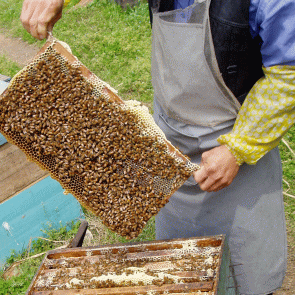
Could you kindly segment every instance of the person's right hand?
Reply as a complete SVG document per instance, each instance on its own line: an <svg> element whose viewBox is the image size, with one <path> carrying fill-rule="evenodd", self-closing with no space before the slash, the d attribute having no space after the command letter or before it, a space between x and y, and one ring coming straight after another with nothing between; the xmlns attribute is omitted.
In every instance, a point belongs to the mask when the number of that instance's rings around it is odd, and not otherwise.
<svg viewBox="0 0 295 295"><path fill-rule="evenodd" d="M21 14L20 19L25 29L34 37L41 40L47 37L48 33L52 31L54 24L61 18L64 0L24 0Z"/></svg>

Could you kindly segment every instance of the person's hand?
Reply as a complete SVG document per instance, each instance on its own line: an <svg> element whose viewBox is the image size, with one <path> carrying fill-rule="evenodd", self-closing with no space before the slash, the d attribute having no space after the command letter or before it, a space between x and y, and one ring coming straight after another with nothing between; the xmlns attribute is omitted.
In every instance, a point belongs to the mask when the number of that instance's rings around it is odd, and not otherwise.
<svg viewBox="0 0 295 295"><path fill-rule="evenodd" d="M41 40L47 37L48 33L52 31L54 24L61 18L64 0L24 0L21 14L20 19L25 29L34 37Z"/></svg>
<svg viewBox="0 0 295 295"><path fill-rule="evenodd" d="M199 185L202 190L210 192L220 190L231 184L233 180L237 174L239 169L236 159L226 146L222 145L203 153L201 163L200 162L201 169L193 172L194 179Z"/></svg>

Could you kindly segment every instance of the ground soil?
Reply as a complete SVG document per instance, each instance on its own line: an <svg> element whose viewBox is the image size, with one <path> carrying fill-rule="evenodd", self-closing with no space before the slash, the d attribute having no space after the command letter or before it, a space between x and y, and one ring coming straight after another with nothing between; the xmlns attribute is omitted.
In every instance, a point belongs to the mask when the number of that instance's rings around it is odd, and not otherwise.
<svg viewBox="0 0 295 295"><path fill-rule="evenodd" d="M22 67L38 52L39 48L33 45L30 45L22 41L22 40L9 37L6 33L0 30L0 55L4 54L8 58L18 63ZM291 235L291 230L289 226L288 219L287 221L288 245L288 258L287 271L285 279L282 287L273 294L278 295L295 295L295 240L294 235ZM97 238L101 237L102 233L98 231L96 227L93 227L96 229L91 232L92 236L91 240L95 241L96 245L98 244ZM99 237L95 236L99 235Z"/></svg>
<svg viewBox="0 0 295 295"><path fill-rule="evenodd" d="M28 63L35 55L38 52L39 48L33 45L29 45L28 43L24 42L20 39L16 38L11 38L5 35L5 32L2 30L0 30L0 55L4 55L6 56L13 61L17 63L22 67Z"/></svg>

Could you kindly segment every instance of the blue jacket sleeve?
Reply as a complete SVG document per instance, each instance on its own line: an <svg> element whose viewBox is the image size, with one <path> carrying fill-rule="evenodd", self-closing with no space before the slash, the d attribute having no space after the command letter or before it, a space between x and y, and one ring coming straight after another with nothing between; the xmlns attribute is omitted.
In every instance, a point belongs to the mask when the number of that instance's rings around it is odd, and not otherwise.
<svg viewBox="0 0 295 295"><path fill-rule="evenodd" d="M266 67L277 65L295 65L295 0L251 0L249 15L251 31L253 37L259 34L262 40L261 52L262 56L263 64Z"/></svg>

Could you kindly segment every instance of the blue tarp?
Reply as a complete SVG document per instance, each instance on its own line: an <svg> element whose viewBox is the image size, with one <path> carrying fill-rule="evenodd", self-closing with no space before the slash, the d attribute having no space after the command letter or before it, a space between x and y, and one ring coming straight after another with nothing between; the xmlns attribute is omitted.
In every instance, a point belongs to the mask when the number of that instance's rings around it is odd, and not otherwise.
<svg viewBox="0 0 295 295"><path fill-rule="evenodd" d="M84 216L80 204L71 194L63 195L63 189L59 183L50 177L47 177L10 199L0 205L0 267L3 266L6 257L10 256L11 250L21 250L26 249L30 240L43 235L41 229L50 228L57 228L71 223L72 220L77 221Z"/></svg>
<svg viewBox="0 0 295 295"><path fill-rule="evenodd" d="M4 81L1 81L0 79L0 94L6 89L9 83Z"/></svg>
<svg viewBox="0 0 295 295"><path fill-rule="evenodd" d="M7 142L7 141L4 136L0 133L0 146Z"/></svg>

